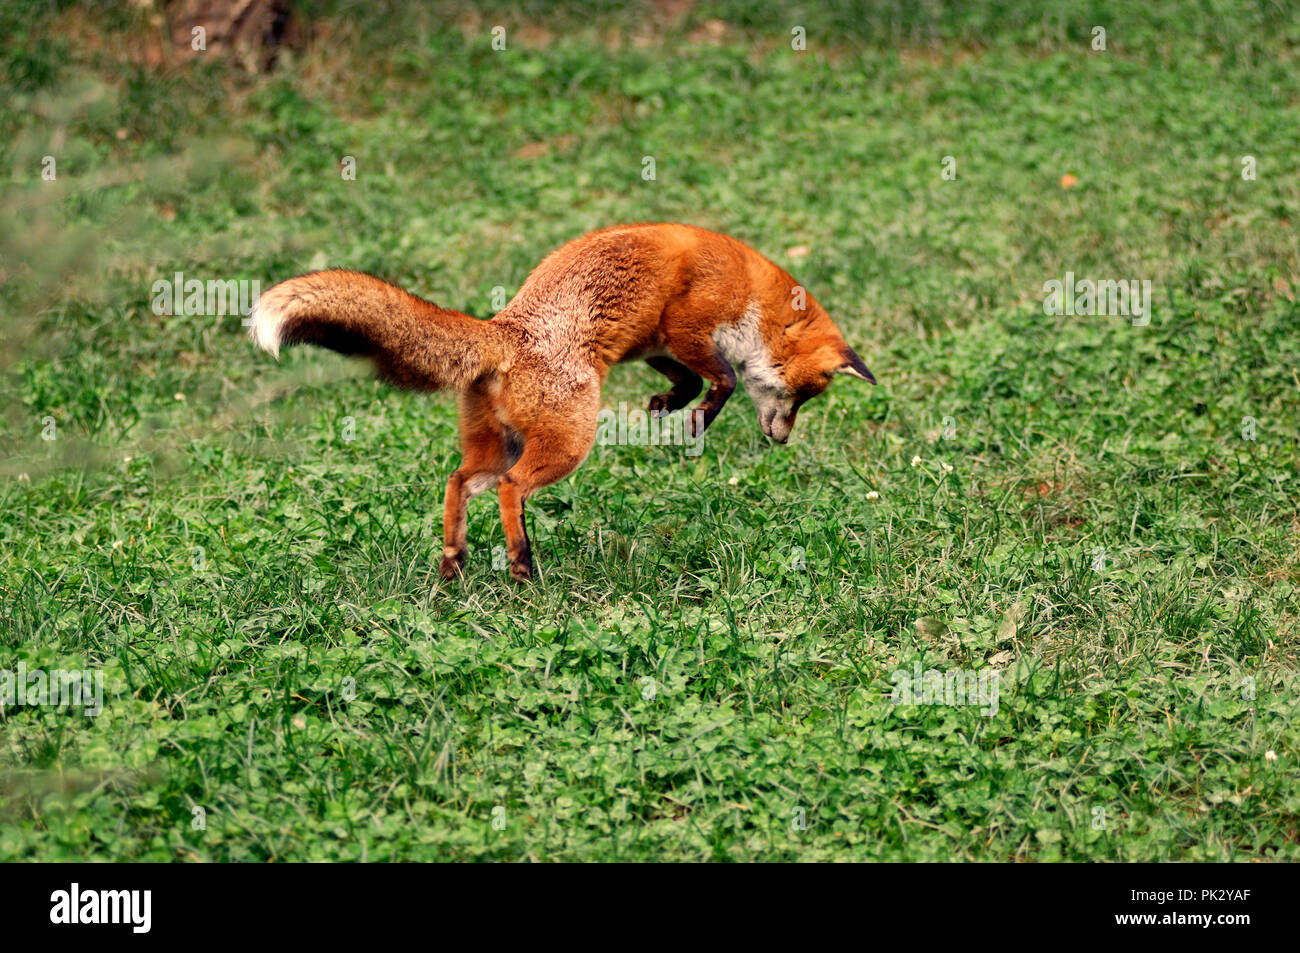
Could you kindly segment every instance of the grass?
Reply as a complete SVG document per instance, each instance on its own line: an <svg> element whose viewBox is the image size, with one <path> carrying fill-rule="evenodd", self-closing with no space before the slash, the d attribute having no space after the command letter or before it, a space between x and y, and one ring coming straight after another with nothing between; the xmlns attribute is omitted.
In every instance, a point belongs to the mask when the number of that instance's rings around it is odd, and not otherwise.
<svg viewBox="0 0 1300 953"><path fill-rule="evenodd" d="M357 4L314 4L314 39L270 74L251 78L214 59L159 70L144 64L155 35L137 13L33 2L4 23L0 135L5 413L0 422L0 669L102 669L105 711L9 706L0 713L0 859L204 860L1296 860L1300 809L1296 683L1300 443L1297 52L1300 18L1271 3L1246 8L1215 2L1158 4L804 7L702 2L676 18L655 6L566 17L535 3L508 19L508 51L491 50L490 19L455 4L369 15ZM457 463L453 399L394 393L339 356L302 348L274 362L244 341L239 317L155 316L150 285L172 275L271 282L323 264L372 271L439 302L486 318L547 251L589 229L633 220L682 220L736 234L788 269L826 305L882 383L875 389L845 379L804 410L788 447L769 446L739 392L693 458L676 448L609 446L529 505L540 579L518 587L491 561L502 534L491 496L471 506L469 571L456 586L437 580L443 483ZM1044 283L1066 275L1151 280L1152 321L1044 315ZM896 671L999 672L999 707L893 704ZM661 383L647 367L614 371L604 400L639 406ZM807 26L808 51L789 50L791 25ZM57 156L58 182L39 181L43 155ZM1091 50L1093 25L1108 24L1107 50ZM357 158L356 181L340 177L341 157Z"/></svg>

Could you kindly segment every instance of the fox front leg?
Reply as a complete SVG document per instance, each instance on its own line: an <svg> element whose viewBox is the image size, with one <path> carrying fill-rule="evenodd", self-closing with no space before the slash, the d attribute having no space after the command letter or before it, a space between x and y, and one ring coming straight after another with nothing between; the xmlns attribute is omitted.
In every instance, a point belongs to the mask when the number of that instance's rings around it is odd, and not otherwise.
<svg viewBox="0 0 1300 953"><path fill-rule="evenodd" d="M689 420L691 435L698 438L714 420L734 391L736 383L736 376L731 366L710 343L707 347L678 354L682 364L708 382L710 386L703 399L690 413Z"/></svg>
<svg viewBox="0 0 1300 953"><path fill-rule="evenodd" d="M699 395L703 382L701 377L684 365L671 358L660 356L647 358L647 364L668 378L672 386L668 392L651 396L649 403L649 410L653 416L661 416L666 413L682 409Z"/></svg>

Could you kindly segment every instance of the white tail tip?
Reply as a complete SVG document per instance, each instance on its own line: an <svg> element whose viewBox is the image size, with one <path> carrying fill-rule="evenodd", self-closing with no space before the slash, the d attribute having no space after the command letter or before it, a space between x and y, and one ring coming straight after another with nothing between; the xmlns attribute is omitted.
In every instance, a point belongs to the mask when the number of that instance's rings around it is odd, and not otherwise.
<svg viewBox="0 0 1300 953"><path fill-rule="evenodd" d="M260 295L249 314L249 337L257 346L278 358L283 323L286 315L286 302L284 293L277 294L281 286L277 286Z"/></svg>

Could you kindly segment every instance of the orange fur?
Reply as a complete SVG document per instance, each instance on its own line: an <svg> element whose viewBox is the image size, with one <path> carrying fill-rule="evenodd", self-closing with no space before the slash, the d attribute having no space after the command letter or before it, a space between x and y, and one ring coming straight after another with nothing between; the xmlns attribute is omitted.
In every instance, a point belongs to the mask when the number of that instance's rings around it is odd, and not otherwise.
<svg viewBox="0 0 1300 953"><path fill-rule="evenodd" d="M745 382L766 435L785 443L801 404L825 389L837 372L875 381L821 306L783 270L735 238L680 224L646 224L609 227L568 243L542 260L507 307L489 322L445 310L369 275L340 270L309 274L277 284L260 298L249 334L272 353L282 344L306 342L373 359L382 376L403 387L458 390L463 462L448 482L444 513L443 578L454 578L466 560L466 509L470 499L496 484L513 577L523 580L532 576L532 560L523 515L524 502L533 492L568 475L587 457L596 437L601 388L612 364L642 358L670 379L671 389L650 399L651 412L661 413L686 407L707 381L708 391L689 419L696 435L710 424L732 393L738 375Z"/></svg>

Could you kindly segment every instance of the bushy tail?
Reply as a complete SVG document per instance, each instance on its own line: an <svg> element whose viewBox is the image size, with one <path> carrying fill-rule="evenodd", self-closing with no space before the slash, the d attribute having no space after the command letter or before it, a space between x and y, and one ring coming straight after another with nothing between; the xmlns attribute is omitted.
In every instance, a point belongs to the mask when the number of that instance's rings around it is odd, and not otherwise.
<svg viewBox="0 0 1300 953"><path fill-rule="evenodd" d="M456 311L444 310L372 275L344 270L330 270L306 274L280 283L262 293L251 314L249 335L258 346L278 356L280 346L309 342L347 355L371 358L383 378L399 386L418 390L461 389L502 363L502 342L495 326Z"/></svg>

